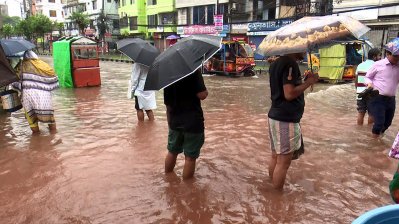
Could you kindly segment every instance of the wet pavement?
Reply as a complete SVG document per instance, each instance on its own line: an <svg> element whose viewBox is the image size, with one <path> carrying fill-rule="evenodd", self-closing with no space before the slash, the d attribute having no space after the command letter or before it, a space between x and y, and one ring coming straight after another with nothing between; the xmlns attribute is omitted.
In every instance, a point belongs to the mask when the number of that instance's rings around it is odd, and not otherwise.
<svg viewBox="0 0 399 224"><path fill-rule="evenodd" d="M46 126L40 125L41 134L33 137L22 111L11 114L0 113L0 223L331 223L349 223L365 211L392 203L388 190L388 184L396 168L397 162L386 157L398 129L398 115L394 119L393 124L381 140L373 140L370 136L370 126L357 126L354 83L339 85L317 84L313 92L307 94L305 113L302 122L306 154L293 163L288 173L284 193L273 191L266 172L270 154L267 124L267 112L270 105L268 79L264 74L256 78L232 78L216 76L204 77L210 94L203 103L206 131L206 139L197 165L195 179L185 182L181 180L184 157L179 155L175 175L164 175L163 170L167 138L167 126L162 91L157 94L158 108L155 112L156 122L137 123L133 101L125 98L131 63L101 62L102 87L56 90L53 97L58 133L50 134Z"/></svg>

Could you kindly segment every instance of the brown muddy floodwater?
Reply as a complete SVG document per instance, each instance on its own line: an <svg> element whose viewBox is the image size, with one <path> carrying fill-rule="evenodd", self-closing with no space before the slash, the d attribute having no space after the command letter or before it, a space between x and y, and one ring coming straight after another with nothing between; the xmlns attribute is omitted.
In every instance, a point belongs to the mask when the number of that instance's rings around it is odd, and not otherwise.
<svg viewBox="0 0 399 224"><path fill-rule="evenodd" d="M137 123L133 101L126 98L127 81L130 75L131 64L111 62L101 62L102 87L71 89L58 89L53 98L58 130L57 134L50 134L45 125L40 126L42 133L33 137L21 111L11 114L0 113L0 223L207 223L349 223L365 211L392 203L388 190L388 184L396 168L397 162L386 156L398 129L399 116L395 117L393 124L382 139L376 141L370 138L370 126L356 126L355 90L353 84L333 85L317 84L314 91L306 95L306 108L302 123L306 152L299 160L292 163L283 194L273 191L268 180L267 165L270 154L267 124L267 112L270 105L268 79L266 75L261 75L257 78L231 78L215 76L204 78L210 94L203 104L206 122L206 140L197 166L195 179L184 183L181 179L184 156L179 156L175 175L166 176L163 171L168 129L162 92L157 93L158 106L155 122Z"/></svg>

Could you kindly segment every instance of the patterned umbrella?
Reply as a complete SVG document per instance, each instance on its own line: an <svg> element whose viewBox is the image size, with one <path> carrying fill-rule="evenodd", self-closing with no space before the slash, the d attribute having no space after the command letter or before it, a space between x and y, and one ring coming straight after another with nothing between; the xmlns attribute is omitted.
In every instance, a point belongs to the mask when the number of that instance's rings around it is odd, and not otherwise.
<svg viewBox="0 0 399 224"><path fill-rule="evenodd" d="M344 16L323 16L319 17L304 17L269 34L262 42L257 49L257 53L265 56L280 55L310 51L318 48L332 44L336 41L350 41L358 39L370 29L358 21L350 17Z"/></svg>
<svg viewBox="0 0 399 224"><path fill-rule="evenodd" d="M399 55L399 38L396 38L392 40L385 45L384 48L389 51L394 55Z"/></svg>

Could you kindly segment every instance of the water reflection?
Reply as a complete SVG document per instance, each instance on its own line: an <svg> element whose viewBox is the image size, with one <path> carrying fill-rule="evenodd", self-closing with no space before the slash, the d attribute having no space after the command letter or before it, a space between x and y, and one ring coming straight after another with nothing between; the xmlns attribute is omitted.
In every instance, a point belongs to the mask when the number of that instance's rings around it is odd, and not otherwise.
<svg viewBox="0 0 399 224"><path fill-rule="evenodd" d="M102 62L101 67L102 87L57 90L53 98L58 131L55 135L44 131L38 136L32 136L22 112L11 114L0 114L0 202L0 221L7 223L334 223L348 223L365 211L391 202L388 192L388 183L396 167L396 162L387 157L388 150L396 134L399 119L395 117L393 124L381 140L375 141L370 136L370 125L357 126L355 93L353 84L335 85L317 84L313 93L307 94L305 113L302 123L306 152L300 160L294 161L288 173L285 190L282 194L272 190L267 174L267 162L270 155L267 125L267 112L270 105L268 79L265 75L253 78L204 77L210 95L203 103L206 131L206 140L197 164L195 180L187 182L180 180L184 157L178 156L175 174L167 175L163 174L168 130L163 103L162 91L157 94L156 122L137 123L133 101L126 98L127 81L130 75L131 64Z"/></svg>

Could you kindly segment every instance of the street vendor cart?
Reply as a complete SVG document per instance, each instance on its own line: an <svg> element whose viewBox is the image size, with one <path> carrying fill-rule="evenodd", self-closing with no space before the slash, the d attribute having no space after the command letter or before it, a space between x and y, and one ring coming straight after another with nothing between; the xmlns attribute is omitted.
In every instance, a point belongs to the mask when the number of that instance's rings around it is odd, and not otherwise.
<svg viewBox="0 0 399 224"><path fill-rule="evenodd" d="M97 86L101 85L100 69L99 64L99 60L96 41L83 37L72 37L53 42L53 51L54 67L59 79L60 86L69 88L76 87Z"/></svg>

